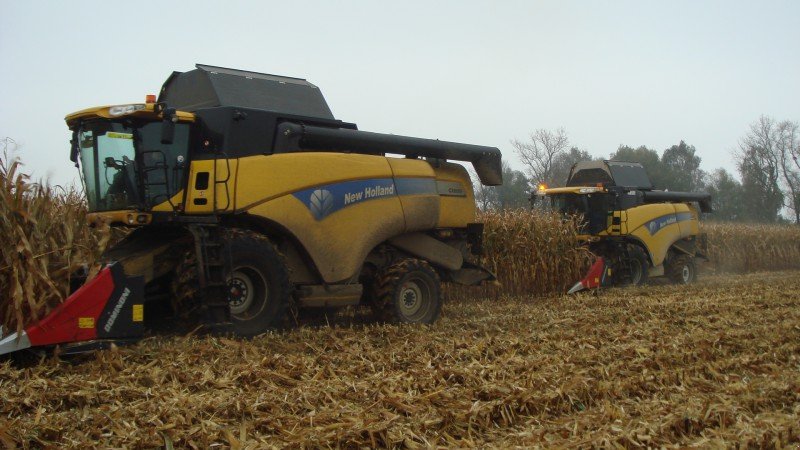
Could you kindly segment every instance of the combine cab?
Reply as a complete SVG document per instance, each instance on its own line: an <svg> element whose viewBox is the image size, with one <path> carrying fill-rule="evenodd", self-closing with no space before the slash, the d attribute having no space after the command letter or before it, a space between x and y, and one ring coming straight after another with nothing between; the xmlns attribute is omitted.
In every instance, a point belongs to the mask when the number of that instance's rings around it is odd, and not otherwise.
<svg viewBox="0 0 800 450"><path fill-rule="evenodd" d="M570 293L603 285L643 285L650 277L667 276L676 282L684 284L693 282L697 275L695 260L706 258L706 237L699 232L699 213L711 211L709 194L655 190L642 164L616 161L592 161L579 163L572 167L566 186L562 188L540 189L535 195L563 214L582 216L580 237L598 258L584 279L575 284Z"/></svg>
<svg viewBox="0 0 800 450"><path fill-rule="evenodd" d="M440 281L474 286L495 277L477 264L483 225L476 222L472 184L464 167L448 160L471 162L484 185L502 184L501 154L498 148L359 131L355 124L336 120L318 88L305 80L217 67L198 65L194 71L173 73L164 84L159 97L149 96L146 103L93 107L66 116L72 134L71 160L80 168L92 222L132 229L128 237L105 253L106 268L45 319L0 341L0 355L29 346L84 343L99 340L136 338L167 314L201 322L211 328L248 337L282 325L289 307L305 311L368 304L379 319L390 322L432 323L441 312Z"/></svg>

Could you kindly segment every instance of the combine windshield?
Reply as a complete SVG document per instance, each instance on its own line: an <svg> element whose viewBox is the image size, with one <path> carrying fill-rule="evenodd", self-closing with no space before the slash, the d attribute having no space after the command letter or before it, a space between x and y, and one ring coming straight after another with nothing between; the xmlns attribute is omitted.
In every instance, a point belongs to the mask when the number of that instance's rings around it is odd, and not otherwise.
<svg viewBox="0 0 800 450"><path fill-rule="evenodd" d="M189 125L177 123L173 143L166 145L160 142L161 122L115 122L99 120L85 123L78 132L79 162L90 211L104 211L130 209L145 209L166 201L179 190L189 139Z"/></svg>
<svg viewBox="0 0 800 450"><path fill-rule="evenodd" d="M551 205L552 209L564 215L571 216L579 216L581 219L581 231L594 234L607 229L607 219L609 208L609 199L608 195L603 193L585 194L564 193L560 194L551 195Z"/></svg>

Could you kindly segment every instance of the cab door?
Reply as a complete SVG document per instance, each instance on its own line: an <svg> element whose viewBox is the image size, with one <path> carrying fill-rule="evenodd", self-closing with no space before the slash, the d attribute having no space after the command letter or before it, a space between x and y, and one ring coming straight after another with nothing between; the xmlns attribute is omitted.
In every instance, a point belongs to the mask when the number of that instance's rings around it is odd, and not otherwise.
<svg viewBox="0 0 800 450"><path fill-rule="evenodd" d="M235 210L234 200L235 176L238 160L234 159L210 159L192 161L188 181L185 212L189 214L211 214L231 211Z"/></svg>

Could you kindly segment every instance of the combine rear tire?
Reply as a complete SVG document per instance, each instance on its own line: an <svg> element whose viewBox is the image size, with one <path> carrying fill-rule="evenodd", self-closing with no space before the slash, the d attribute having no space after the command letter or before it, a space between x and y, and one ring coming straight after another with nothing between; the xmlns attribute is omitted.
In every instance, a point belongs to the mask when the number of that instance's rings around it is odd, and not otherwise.
<svg viewBox="0 0 800 450"><path fill-rule="evenodd" d="M692 257L682 253L681 255L674 257L670 263L668 269L668 276L674 283L686 285L692 283L696 280L696 266Z"/></svg>
<svg viewBox="0 0 800 450"><path fill-rule="evenodd" d="M429 324L435 322L441 313L440 280L434 269L426 262L418 259L408 258L396 262L383 270L378 274L375 285L376 298L371 306L378 319L390 323L422 323Z"/></svg>

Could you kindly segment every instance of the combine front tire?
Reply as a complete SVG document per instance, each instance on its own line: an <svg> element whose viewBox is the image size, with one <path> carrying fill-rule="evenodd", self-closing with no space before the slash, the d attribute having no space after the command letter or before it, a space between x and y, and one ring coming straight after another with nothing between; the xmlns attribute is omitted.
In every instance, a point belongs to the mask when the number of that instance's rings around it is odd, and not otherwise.
<svg viewBox="0 0 800 450"><path fill-rule="evenodd" d="M692 283L696 280L696 266L692 257L682 253L681 255L674 257L670 263L668 269L668 276L674 283L686 285Z"/></svg>
<svg viewBox="0 0 800 450"><path fill-rule="evenodd" d="M399 261L391 265L379 273L375 285L376 298L372 304L373 311L379 319L391 323L422 323L429 324L435 322L441 313L440 280L434 269L426 262L418 259L408 258Z"/></svg>
<svg viewBox="0 0 800 450"><path fill-rule="evenodd" d="M628 258L626 259L627 271L623 285L641 286L647 283L649 272L649 263L648 258L644 251L639 246L631 245L628 248Z"/></svg>
<svg viewBox="0 0 800 450"><path fill-rule="evenodd" d="M288 271L280 254L265 236L249 231L235 230L230 235L225 253L231 272L228 277L229 301L234 333L244 336L252 336L280 326L283 322L291 293Z"/></svg>
<svg viewBox="0 0 800 450"><path fill-rule="evenodd" d="M248 230L226 230L225 235L225 245L224 254L226 266L231 268L228 277L228 298L232 328L232 332L240 336L252 336L282 326L291 295L291 288L288 272L282 257L269 240L263 235ZM197 275L197 258L191 250L179 264L171 288L176 300L176 310L180 314L199 306L200 290Z"/></svg>

